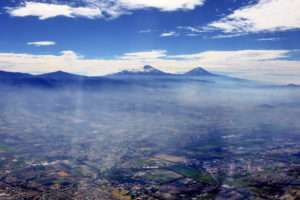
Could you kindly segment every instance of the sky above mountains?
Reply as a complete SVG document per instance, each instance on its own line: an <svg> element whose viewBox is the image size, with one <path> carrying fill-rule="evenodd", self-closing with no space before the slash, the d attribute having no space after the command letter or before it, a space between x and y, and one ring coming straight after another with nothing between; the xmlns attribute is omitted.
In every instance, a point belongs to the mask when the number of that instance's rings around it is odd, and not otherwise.
<svg viewBox="0 0 300 200"><path fill-rule="evenodd" d="M0 70L26 72L37 74L60 70L75 73L89 75L100 75L112 73L125 69L137 69L147 64L151 65L168 72L184 72L196 67L201 66L211 71L230 74L240 77L268 82L287 83L300 83L300 0L294 0L157 0L75 0L71 1L63 0L6 0L0 2Z"/></svg>

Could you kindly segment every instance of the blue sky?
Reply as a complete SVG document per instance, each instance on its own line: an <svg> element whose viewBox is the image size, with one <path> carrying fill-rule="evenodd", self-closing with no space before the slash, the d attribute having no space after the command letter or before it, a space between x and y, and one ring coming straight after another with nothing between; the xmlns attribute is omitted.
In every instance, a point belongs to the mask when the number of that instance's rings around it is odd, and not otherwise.
<svg viewBox="0 0 300 200"><path fill-rule="evenodd" d="M201 65L211 71L233 74L240 77L271 82L300 83L299 78L295 75L300 74L300 0L292 0L171 0L78 0L74 1L54 0L13 0L0 2L0 22L1 26L0 41L0 70L39 73L60 70L76 73L91 75L99 75L111 73L128 68L137 69L148 63L168 72L180 73Z"/></svg>

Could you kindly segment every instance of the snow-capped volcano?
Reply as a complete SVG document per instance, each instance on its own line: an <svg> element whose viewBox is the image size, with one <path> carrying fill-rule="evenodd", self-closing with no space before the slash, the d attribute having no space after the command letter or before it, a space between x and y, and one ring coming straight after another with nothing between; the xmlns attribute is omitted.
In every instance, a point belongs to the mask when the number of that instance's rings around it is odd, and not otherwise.
<svg viewBox="0 0 300 200"><path fill-rule="evenodd" d="M134 70L126 70L119 72L115 74L112 75L115 76L121 76L119 75L124 76L137 75L154 76L169 75L173 75L168 73L167 73L153 67L149 65L145 65L142 69Z"/></svg>

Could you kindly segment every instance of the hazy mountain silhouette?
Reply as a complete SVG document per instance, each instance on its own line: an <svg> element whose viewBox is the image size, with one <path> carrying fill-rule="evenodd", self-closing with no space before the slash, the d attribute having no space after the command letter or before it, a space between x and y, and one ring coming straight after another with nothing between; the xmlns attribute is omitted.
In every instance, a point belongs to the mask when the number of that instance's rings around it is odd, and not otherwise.
<svg viewBox="0 0 300 200"><path fill-rule="evenodd" d="M27 85L41 87L62 87L66 86L83 87L98 87L101 85L109 85L111 86L116 85L120 86L123 84L148 85L157 86L161 86L168 83L181 83L190 81L202 83L211 83L227 86L246 86L255 87L259 86L268 87L273 87L273 85L261 84L254 81L247 80L218 74L212 73L201 67L195 68L183 74L174 74L165 72L146 64L141 70L126 70L113 74L105 76L91 77L69 73L62 71L57 71L38 75L34 75L23 73L0 71L0 83L5 84L23 86ZM282 87L295 88L299 88L299 85L291 84L285 85ZM274 87L279 87L275 85Z"/></svg>
<svg viewBox="0 0 300 200"><path fill-rule="evenodd" d="M61 80L66 79L64 80L77 79L82 79L87 78L87 77L74 74L62 71L57 71L53 72L39 75L37 77L41 78L50 79Z"/></svg>
<svg viewBox="0 0 300 200"><path fill-rule="evenodd" d="M210 72L209 72L203 68L202 67L198 67L196 68L195 68L183 74L183 75L190 76L217 76L217 75Z"/></svg>

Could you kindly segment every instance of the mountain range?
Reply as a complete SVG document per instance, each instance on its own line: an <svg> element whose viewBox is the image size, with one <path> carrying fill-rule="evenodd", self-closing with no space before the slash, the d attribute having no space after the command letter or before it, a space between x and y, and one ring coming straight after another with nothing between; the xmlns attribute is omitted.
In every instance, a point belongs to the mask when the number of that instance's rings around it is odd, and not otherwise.
<svg viewBox="0 0 300 200"><path fill-rule="evenodd" d="M33 75L31 74L14 72L0 71L0 83L5 84L16 85L20 86L27 85L31 85L43 87L63 86L70 85L76 86L77 85L94 86L106 84L116 84L133 83L135 84L145 82L166 82L170 81L175 82L189 81L205 83L211 83L227 85L230 84L251 86L258 83L257 82L213 73L210 72L201 67L194 68L192 70L182 74L174 74L165 72L158 69L149 65L145 65L141 70L126 70L113 74L105 76L101 76L93 77L74 74L62 71L58 71L54 72L37 75ZM300 87L300 86L294 84L290 84L285 86L290 88Z"/></svg>
<svg viewBox="0 0 300 200"><path fill-rule="evenodd" d="M127 78L135 76L171 76L175 77L190 76L209 76L213 77L220 76L209 72L203 68L199 67L187 72L183 74L175 74L164 72L151 66L147 65L145 66L144 66L142 70L123 70L123 71L105 76L92 77L74 74L62 71L59 71L37 75L28 74L24 73L0 71L0 78L3 79L14 79L18 78L19 79L38 78L45 79L60 80L89 79L93 79L108 78L106 77L113 78L125 77Z"/></svg>

